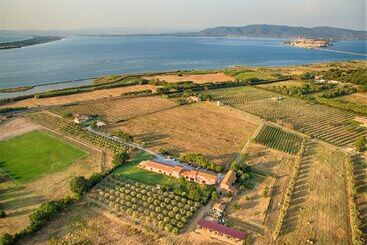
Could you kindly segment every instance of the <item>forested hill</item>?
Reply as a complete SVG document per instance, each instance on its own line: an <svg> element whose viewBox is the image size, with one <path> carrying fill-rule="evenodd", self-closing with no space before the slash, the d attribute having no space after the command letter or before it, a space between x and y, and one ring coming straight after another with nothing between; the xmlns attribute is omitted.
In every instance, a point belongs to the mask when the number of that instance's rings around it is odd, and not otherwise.
<svg viewBox="0 0 367 245"><path fill-rule="evenodd" d="M223 26L205 29L198 32L184 33L178 34L181 36L195 36L218 37L227 37L231 36L244 37L277 38L291 38L295 37L316 38L327 38L335 40L353 40L351 39L367 40L367 31L359 31L347 29L328 27L315 27L311 28L301 27L284 26L278 25L264 25L251 25L240 27L227 27Z"/></svg>

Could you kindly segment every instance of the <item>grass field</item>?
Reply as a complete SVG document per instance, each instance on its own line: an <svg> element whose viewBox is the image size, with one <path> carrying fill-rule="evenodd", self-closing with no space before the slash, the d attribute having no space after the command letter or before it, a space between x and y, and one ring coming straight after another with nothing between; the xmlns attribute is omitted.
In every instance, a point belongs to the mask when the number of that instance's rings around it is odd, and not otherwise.
<svg viewBox="0 0 367 245"><path fill-rule="evenodd" d="M34 131L24 135L6 140L0 142L0 155L1 157L0 168L2 168L19 182L24 183L32 181L43 175L58 171L66 167L73 162L87 155L87 153L66 142L60 140L41 131Z"/></svg>
<svg viewBox="0 0 367 245"><path fill-rule="evenodd" d="M274 77L266 73L259 71L247 71L245 72L241 72L235 75L235 77L242 81L246 81L255 78L262 80L269 80L274 79Z"/></svg>
<svg viewBox="0 0 367 245"><path fill-rule="evenodd" d="M3 174L0 177L0 203L1 209L5 211L7 215L0 223L0 234L6 232L13 234L24 228L29 223L28 215L43 203L48 200L59 199L71 194L69 187L70 179L75 176L84 176L88 177L94 173L101 171L101 152L95 150L52 132L36 131L29 132L29 130L40 130L42 127L23 118L17 118L0 126L0 138L5 135L8 140L0 141L0 158L3 162L3 156L8 158L13 154L17 154L6 163L6 170L2 162L2 168L8 172L16 172L17 181ZM46 161L50 155L54 161L58 161L59 165L52 165L52 162ZM64 148L68 149L68 155L64 155ZM13 147L22 147L26 150L18 150ZM11 130L10 135L7 131ZM24 170L21 166L25 166Z"/></svg>
<svg viewBox="0 0 367 245"><path fill-rule="evenodd" d="M162 148L167 149L170 153L178 155L183 152L197 152L206 155L211 160L220 165L225 165L231 161L241 149L245 143L256 129L260 121L252 116L230 108L218 107L211 103L200 103L182 106L138 117L115 125L107 130L114 131L120 129L133 135L135 139L145 142L147 148L157 151Z"/></svg>
<svg viewBox="0 0 367 245"><path fill-rule="evenodd" d="M152 158L153 157L149 154L141 151L129 162L125 164L119 168L113 173L118 176L122 176L141 182L152 185L160 184L167 185L171 185L177 183L177 180L171 177L166 176L161 174L159 174L139 168L137 166L140 162L144 160L148 160Z"/></svg>

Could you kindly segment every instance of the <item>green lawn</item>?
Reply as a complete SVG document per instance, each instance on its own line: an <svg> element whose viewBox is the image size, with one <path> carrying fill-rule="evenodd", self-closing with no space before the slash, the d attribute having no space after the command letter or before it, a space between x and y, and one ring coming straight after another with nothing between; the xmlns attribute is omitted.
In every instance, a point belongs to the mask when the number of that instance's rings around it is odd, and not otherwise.
<svg viewBox="0 0 367 245"><path fill-rule="evenodd" d="M56 172L66 167L77 160L88 155L88 153L62 140L41 131L34 131L29 133L3 141L0 141L0 169L4 170L21 183L30 182L45 174Z"/></svg>
<svg viewBox="0 0 367 245"><path fill-rule="evenodd" d="M158 184L167 185L173 185L177 183L178 183L177 179L160 174L138 168L137 165L142 161L151 159L152 157L151 155L141 151L129 162L125 164L116 170L115 170L114 174L118 176L122 176L138 181L148 184L154 185Z"/></svg>
<svg viewBox="0 0 367 245"><path fill-rule="evenodd" d="M246 81L253 78L257 78L261 80L268 80L273 78L269 75L260 71L244 71L246 72L242 72L234 76L237 78L242 81Z"/></svg>

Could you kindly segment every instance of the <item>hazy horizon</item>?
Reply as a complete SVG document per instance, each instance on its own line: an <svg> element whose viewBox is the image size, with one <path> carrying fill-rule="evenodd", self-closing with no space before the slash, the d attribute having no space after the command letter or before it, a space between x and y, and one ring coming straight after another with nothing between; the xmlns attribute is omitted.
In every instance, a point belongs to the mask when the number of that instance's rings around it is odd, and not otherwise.
<svg viewBox="0 0 367 245"><path fill-rule="evenodd" d="M187 31L196 30L218 26L244 26L252 24L264 24L298 26L306 27L325 26L358 30L366 30L366 5L365 0L340 0L336 3L332 0L319 1L315 0L309 0L298 2L291 0L261 0L254 2L235 0L230 1L218 0L213 1L205 0L196 1L160 0L153 1L145 0L137 0L133 2L125 0L108 0L104 1L92 0L79 0L75 1L69 0L60 1L52 0L47 1L37 0L30 1L24 0L0 0L0 29L12 31L40 30L67 30L90 29L119 29L167 31Z"/></svg>

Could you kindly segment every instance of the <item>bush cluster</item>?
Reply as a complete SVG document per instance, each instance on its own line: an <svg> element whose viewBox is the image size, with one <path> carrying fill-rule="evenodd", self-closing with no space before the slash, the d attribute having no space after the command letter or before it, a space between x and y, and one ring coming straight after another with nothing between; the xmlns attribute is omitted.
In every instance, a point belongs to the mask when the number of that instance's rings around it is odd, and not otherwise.
<svg viewBox="0 0 367 245"><path fill-rule="evenodd" d="M10 245L16 243L20 239L31 235L35 233L41 229L46 224L56 216L62 211L68 208L74 202L73 198L68 197L63 199L50 201L43 204L39 207L36 211L29 215L29 225L23 230L13 235L7 233L3 234L0 238L0 244L5 245Z"/></svg>
<svg viewBox="0 0 367 245"><path fill-rule="evenodd" d="M221 166L209 161L206 157L201 154L197 153L186 153L181 155L179 159L180 161L196 165L212 170L216 172L220 172L224 170L223 166Z"/></svg>

